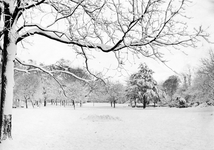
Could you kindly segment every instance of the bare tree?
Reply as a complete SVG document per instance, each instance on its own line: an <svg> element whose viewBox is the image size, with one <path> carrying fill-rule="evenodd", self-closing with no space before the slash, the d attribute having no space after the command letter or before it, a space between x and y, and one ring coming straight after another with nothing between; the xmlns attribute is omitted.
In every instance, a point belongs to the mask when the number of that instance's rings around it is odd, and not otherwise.
<svg viewBox="0 0 214 150"><path fill-rule="evenodd" d="M115 108L116 103L121 103L125 102L125 87L120 83L119 82L115 83L108 81L108 82L105 86L108 103L109 101L111 105L111 107L114 107Z"/></svg>
<svg viewBox="0 0 214 150"><path fill-rule="evenodd" d="M185 46L195 46L198 37L206 37L201 27L197 30L189 31L186 23L179 20L185 16L184 11L188 0L126 0L122 1L116 0L65 0L57 1L59 0L0 0L1 20L3 27L1 27L0 38L2 42L1 46L2 52L2 83L1 96L0 111L2 115L0 115L0 130L3 129L3 138L11 137L12 103L13 99L14 73L14 61L16 57L17 49L17 45L21 43L28 37L34 35L38 35L63 43L71 45L76 52L84 57L87 67L88 54L90 50L97 50L105 52L114 52L120 63L120 50L124 49L128 51L148 57L155 57L163 61L160 51L160 47L171 46L176 47L180 45Z"/></svg>
<svg viewBox="0 0 214 150"><path fill-rule="evenodd" d="M196 75L193 81L193 83L189 91L188 92L189 95L191 95L193 103L205 103L209 105L214 105L214 67L214 54L212 50L210 50L209 57L207 58L202 59L202 63L199 70L196 73Z"/></svg>

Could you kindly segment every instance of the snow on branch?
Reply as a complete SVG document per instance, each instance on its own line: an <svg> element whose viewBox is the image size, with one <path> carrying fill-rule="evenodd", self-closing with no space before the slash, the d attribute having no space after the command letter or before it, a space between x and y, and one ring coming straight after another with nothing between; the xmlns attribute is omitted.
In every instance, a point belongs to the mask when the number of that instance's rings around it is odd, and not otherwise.
<svg viewBox="0 0 214 150"><path fill-rule="evenodd" d="M19 70L25 72L35 71L39 71L39 70L46 73L46 74L50 75L50 76L55 78L53 74L54 73L64 73L70 75L79 80L84 82L88 83L91 81L80 77L79 77L73 73L65 70L57 70L49 71L43 68L36 65L30 64L25 63L20 60L17 58L16 57L16 61L20 63L21 65L35 68L37 69L31 69L27 70L23 71L25 70L16 69L18 72Z"/></svg>
<svg viewBox="0 0 214 150"><path fill-rule="evenodd" d="M86 42L84 43L77 40L72 39L69 35L63 32L58 31L50 30L45 29L45 28L38 24L33 24L35 25L25 25L18 29L18 32L24 29L25 28L32 28L22 33L17 39L16 43L20 42L21 41L25 38L35 34L37 34L48 38L65 44L69 44L76 45L80 47L92 48L96 48L100 49L105 52L109 52L113 50L111 47L103 44L96 44L88 42Z"/></svg>
<svg viewBox="0 0 214 150"><path fill-rule="evenodd" d="M20 64L24 66L26 66L36 68L50 75L51 76L53 76L53 74L47 70L43 68L32 64L28 64L23 62L17 58L15 60ZM31 70L27 70L25 71L29 71Z"/></svg>
<svg viewBox="0 0 214 150"><path fill-rule="evenodd" d="M88 83L92 80L89 80L79 77L73 73L70 72L65 70L54 70L50 72L53 73L62 73L70 75L81 81L86 82L84 83Z"/></svg>

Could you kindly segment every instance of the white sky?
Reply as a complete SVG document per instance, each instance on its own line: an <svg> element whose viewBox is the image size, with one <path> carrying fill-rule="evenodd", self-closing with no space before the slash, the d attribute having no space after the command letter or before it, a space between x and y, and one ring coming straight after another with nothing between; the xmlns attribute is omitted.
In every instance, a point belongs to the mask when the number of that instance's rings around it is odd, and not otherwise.
<svg viewBox="0 0 214 150"><path fill-rule="evenodd" d="M113 76L112 80L118 80L124 83L124 80L131 74L137 71L140 61L141 63L145 62L154 72L154 78L159 82L163 81L169 77L175 73L169 69L161 63L157 61L150 59L141 57L141 59L137 59L133 60L131 55L129 59L124 66L125 70L124 69L121 73L117 73L118 70L114 70L117 68L117 62L112 53L96 53L96 59L90 61L89 66L92 70L97 71L101 71L108 76ZM79 66L83 68L84 64L83 60L76 56L73 52L72 48L64 44L59 43L40 36L35 36L32 38L28 38L29 44L25 45L27 49L23 49L20 45L18 51L18 57L24 60L31 59L35 60L39 62L47 64L54 63L58 60L62 58L70 60L73 64L73 66ZM208 52L212 47L214 50L214 45L204 42L200 42L197 48L182 48L181 50L185 52L185 55L182 51L174 50L170 51L166 50L164 58L168 60L167 65L172 68L175 72L181 73L186 71L188 66L194 68L199 66L201 58L208 57ZM188 16L193 17L190 21L189 26L194 26L196 27L201 25L206 28L209 34L211 35L210 39L214 42L214 7L214 0L194 0L188 9Z"/></svg>

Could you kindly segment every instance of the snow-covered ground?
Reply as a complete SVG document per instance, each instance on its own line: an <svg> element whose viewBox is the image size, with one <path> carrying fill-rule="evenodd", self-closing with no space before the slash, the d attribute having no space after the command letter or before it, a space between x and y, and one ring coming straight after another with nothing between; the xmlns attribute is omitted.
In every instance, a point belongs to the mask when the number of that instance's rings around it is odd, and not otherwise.
<svg viewBox="0 0 214 150"><path fill-rule="evenodd" d="M84 104L82 108L77 107L75 111L72 107L50 106L46 107L25 109L23 108L13 109L13 140L7 140L0 144L0 150L139 150L214 150L214 107L200 108L185 108L181 109L173 108L148 108L144 110L141 108L131 108L124 105L116 105L116 108L111 108L109 104Z"/></svg>

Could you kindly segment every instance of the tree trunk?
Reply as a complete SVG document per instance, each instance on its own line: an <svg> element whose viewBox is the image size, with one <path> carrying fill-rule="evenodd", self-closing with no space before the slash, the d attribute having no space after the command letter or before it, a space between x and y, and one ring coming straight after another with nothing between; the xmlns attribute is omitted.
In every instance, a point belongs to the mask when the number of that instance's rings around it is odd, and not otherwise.
<svg viewBox="0 0 214 150"><path fill-rule="evenodd" d="M33 108L34 108L34 104L35 105L32 99L29 98L31 102Z"/></svg>
<svg viewBox="0 0 214 150"><path fill-rule="evenodd" d="M14 77L14 62L17 48L16 41L17 35L14 24L16 24L16 23L13 18L13 16L12 9L16 7L14 6L15 7L9 6L13 4L16 5L12 2L5 2L3 3L4 7L4 33L3 40L2 61L2 75L1 73L2 81L1 95L0 110L1 113L0 118L0 139L4 140L8 138L12 138L11 132L12 128L12 109L13 97ZM2 136L2 132L3 134L3 139Z"/></svg>
<svg viewBox="0 0 214 150"><path fill-rule="evenodd" d="M28 100L25 96L25 100L26 108L28 108L28 101L27 103Z"/></svg>
<svg viewBox="0 0 214 150"><path fill-rule="evenodd" d="M44 99L44 107L46 107L47 103L47 101L45 97Z"/></svg>
<svg viewBox="0 0 214 150"><path fill-rule="evenodd" d="M146 108L147 98L144 94L143 99L143 108L145 109Z"/></svg>
<svg viewBox="0 0 214 150"><path fill-rule="evenodd" d="M82 101L80 101L80 107L82 107Z"/></svg>

